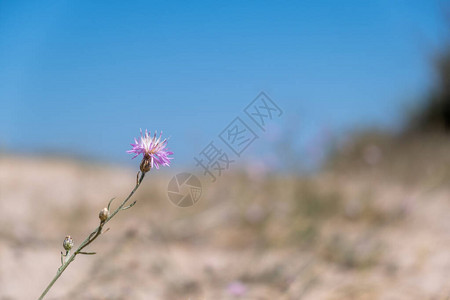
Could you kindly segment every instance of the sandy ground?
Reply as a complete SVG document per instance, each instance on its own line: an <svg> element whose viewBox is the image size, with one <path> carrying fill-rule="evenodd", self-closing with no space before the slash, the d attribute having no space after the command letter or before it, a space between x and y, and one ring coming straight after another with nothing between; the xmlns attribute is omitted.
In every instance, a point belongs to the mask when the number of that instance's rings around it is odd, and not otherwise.
<svg viewBox="0 0 450 300"><path fill-rule="evenodd" d="M49 293L47 299L342 299L450 299L450 203L447 177L434 176L432 180L405 182L383 172L369 172L324 172L308 177L266 174L255 176L242 171L223 178L205 191L201 201L191 208L178 208L167 200L166 189L169 178L152 171L136 194L137 204L131 209L122 212L107 225L110 229L85 250L98 252L93 256L78 256ZM71 160L2 156L0 160L0 299L37 299L60 265L60 253L65 235L70 234L78 244L98 225L98 213L113 196L123 199L134 185L135 171Z"/></svg>

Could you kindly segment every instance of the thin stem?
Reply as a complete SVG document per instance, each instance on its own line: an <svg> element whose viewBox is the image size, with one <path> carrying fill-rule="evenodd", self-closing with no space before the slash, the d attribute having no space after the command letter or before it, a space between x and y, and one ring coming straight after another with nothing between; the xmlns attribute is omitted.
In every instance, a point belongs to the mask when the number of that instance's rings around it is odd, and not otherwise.
<svg viewBox="0 0 450 300"><path fill-rule="evenodd" d="M75 258L77 254L81 254L83 249L91 243L102 233L102 229L104 225L108 222L120 211L133 195L143 181L145 174L146 173L142 172L140 177L137 181L135 186L128 196L116 210L103 222L101 222L99 226L83 241L77 249L62 265L57 271L55 276L41 295L38 299L39 300L43 299L48 292L59 278L65 270ZM108 205L109 206L113 199L112 199Z"/></svg>

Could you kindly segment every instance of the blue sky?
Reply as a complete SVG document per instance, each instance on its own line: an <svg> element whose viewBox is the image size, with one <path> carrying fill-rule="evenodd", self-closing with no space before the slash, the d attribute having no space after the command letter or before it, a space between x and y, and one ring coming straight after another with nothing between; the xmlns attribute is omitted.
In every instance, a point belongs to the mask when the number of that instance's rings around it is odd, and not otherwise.
<svg viewBox="0 0 450 300"><path fill-rule="evenodd" d="M440 49L448 34L442 9L449 2L435 1L247 1L206 2L126 1L60 1L0 1L0 147L9 151L21 150L28 153L49 151L83 155L119 163L125 163L129 158L124 152L140 128L159 129L171 136L170 144L180 164L189 164L197 153L220 133L261 90L266 91L285 112L281 119L274 121L275 133L290 128L297 145L307 144L325 130L338 133L366 126L396 127L407 109L429 88L433 80L430 62L435 52ZM277 140L262 136L246 156L252 155Z"/></svg>

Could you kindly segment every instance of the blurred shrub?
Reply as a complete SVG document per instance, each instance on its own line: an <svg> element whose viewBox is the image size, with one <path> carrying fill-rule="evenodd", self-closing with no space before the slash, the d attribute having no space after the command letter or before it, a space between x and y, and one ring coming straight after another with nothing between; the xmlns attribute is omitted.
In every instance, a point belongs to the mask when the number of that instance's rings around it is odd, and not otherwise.
<svg viewBox="0 0 450 300"><path fill-rule="evenodd" d="M407 130L408 133L423 132L429 132L434 131L450 133L450 48L447 48L438 58L435 65L437 76L437 80L436 85L419 108L413 115L408 125Z"/></svg>

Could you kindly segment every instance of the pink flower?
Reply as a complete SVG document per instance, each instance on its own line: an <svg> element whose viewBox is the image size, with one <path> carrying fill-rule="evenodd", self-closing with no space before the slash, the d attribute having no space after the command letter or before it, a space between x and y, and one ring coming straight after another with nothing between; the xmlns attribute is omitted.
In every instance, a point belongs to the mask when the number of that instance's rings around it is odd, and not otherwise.
<svg viewBox="0 0 450 300"><path fill-rule="evenodd" d="M232 295L237 297L242 296L247 292L247 287L242 282L238 281L233 281L235 282L230 283L227 288L227 292Z"/></svg>
<svg viewBox="0 0 450 300"><path fill-rule="evenodd" d="M141 136L139 142L135 137L135 144L130 144L133 148L126 153L132 153L136 154L133 159L139 155L139 154L143 154L143 158L146 160L150 160L150 166L152 169L154 165L158 170L160 166L170 166L170 160L174 158L168 156L174 154L166 148L167 144L167 138L161 141L162 131L157 139L157 135L156 130L153 138L145 129L145 134L140 130Z"/></svg>

